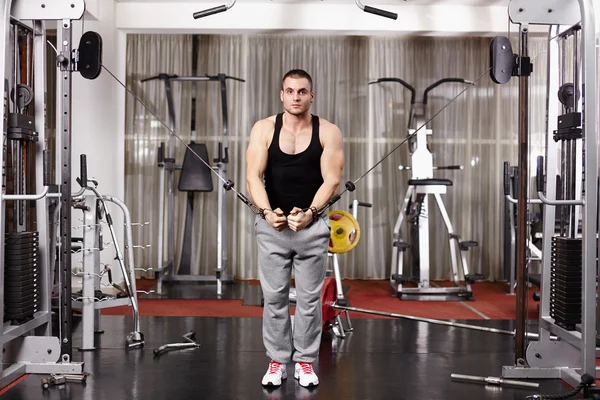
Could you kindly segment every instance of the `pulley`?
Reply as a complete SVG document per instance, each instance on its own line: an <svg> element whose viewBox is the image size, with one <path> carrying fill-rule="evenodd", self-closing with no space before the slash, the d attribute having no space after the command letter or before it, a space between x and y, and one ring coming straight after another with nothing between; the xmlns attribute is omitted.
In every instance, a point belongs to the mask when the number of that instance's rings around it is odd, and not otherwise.
<svg viewBox="0 0 600 400"><path fill-rule="evenodd" d="M16 87L17 95L15 100L15 91L14 87L11 91L11 99L16 106L20 109L22 109L27 106L33 101L34 95L33 89L29 86L25 84L18 84Z"/></svg>

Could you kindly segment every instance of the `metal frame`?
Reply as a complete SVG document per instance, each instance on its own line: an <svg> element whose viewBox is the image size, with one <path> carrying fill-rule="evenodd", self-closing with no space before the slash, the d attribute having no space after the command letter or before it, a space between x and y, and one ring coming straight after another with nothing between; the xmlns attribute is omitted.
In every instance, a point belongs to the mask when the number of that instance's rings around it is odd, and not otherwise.
<svg viewBox="0 0 600 400"><path fill-rule="evenodd" d="M72 121L71 113L72 107L72 78L71 63L72 43L71 20L64 19L61 24L62 28L61 43L57 44L59 51L60 84L57 89L57 93L62 93L62 101L57 103L57 121L61 119L60 134L57 128L57 139L60 135L60 150L61 180L59 186L61 210L60 215L60 244L59 280L62 295L59 299L60 314L62 318L60 324L62 353L70 356L72 352L72 326L71 287L72 283L71 274L71 232L72 222L71 209L72 205L71 190L72 181L71 176L71 143Z"/></svg>
<svg viewBox="0 0 600 400"><path fill-rule="evenodd" d="M515 365L503 367L503 378L559 378L575 388L581 381L581 374L596 376L596 325L597 321L596 290L597 263L596 258L596 223L597 219L598 167L597 151L598 139L596 130L597 107L595 93L597 82L595 36L595 14L592 0L555 1L551 9L545 2L542 10L535 1L513 0L509 7L511 19L521 24L521 55L527 55L526 41L529 24L545 24L562 25L550 29L548 56L547 133L545 167L546 185L546 196L556 193L555 177L557 172L557 146L552 134L556 127L559 105L556 95L558 88L559 76L556 38L563 29L581 21L581 34L582 76L581 83L583 99L583 122L585 183L570 204L581 204L582 234L582 321L576 331L568 331L556 325L550 315L550 257L546 257L551 248L551 240L554 235L555 217L554 200L544 202L543 264L539 327L539 341L530 343L525 351L524 329L525 325L524 301L518 299ZM517 271L517 287L526 287L525 256L521 249ZM528 117L526 108L520 107L520 130L526 138ZM521 237L516 244L524 248L524 234L527 217L520 214L518 224ZM528 90L527 80L521 77L520 98L526 98ZM527 187L519 192L519 205L526 205ZM527 170L527 156L520 158L519 168ZM573 22L573 8L579 4L579 18ZM549 338L550 334L558 336L560 340L551 342Z"/></svg>
<svg viewBox="0 0 600 400"><path fill-rule="evenodd" d="M515 295L516 279L516 232L515 219L517 199L514 198L515 188L514 182L516 177L514 169L511 173L509 163L505 162L504 186L505 188L505 231L504 238L505 244L504 263L505 271L508 271L507 278L509 286L508 295ZM542 251L534 243L534 239L530 233L527 238L527 249L530 261L541 261L542 257ZM538 199L528 199L527 204L542 204L542 201Z"/></svg>
<svg viewBox="0 0 600 400"><path fill-rule="evenodd" d="M82 297L73 299L71 306L82 309L82 343L80 351L95 350L95 333L100 332L100 309L130 305L132 309L133 319L133 331L125 338L129 348L144 346L144 338L140 331L139 309L137 299L137 293L135 285L135 273L132 236L132 224L129 212L124 203L114 197L108 196L98 197L96 193L85 195L81 201L81 208L83 212L83 224L79 227L83 230L82 257ZM102 232L102 216L104 209L99 216L99 205L101 201L111 202L115 204L123 211L126 229L125 246L127 253L127 259L128 271L122 271L125 280L129 283L126 290L128 296L121 298L111 298L99 299L95 297L95 290L101 290L101 279L104 273L101 269L100 254L105 245ZM122 258L117 245L118 257Z"/></svg>
<svg viewBox="0 0 600 400"><path fill-rule="evenodd" d="M36 111L35 122L39 143L36 147L36 195L7 195L4 183L2 187L0 210L0 287L4 289L4 247L6 216L5 212L6 200L36 200L41 203L36 207L37 227L39 234L39 275L41 280L40 295L40 309L30 321L14 326L3 323L0 327L0 338L5 354L0 381L0 386L5 386L25 373L82 373L84 364L71 362L71 277L70 264L71 166L70 151L71 123L71 19L80 19L86 6L83 0L73 0L68 3L62 2L50 2L41 7L40 3L32 0L0 0L0 29L5 39L0 41L0 77L4 80L12 69L10 43L10 28L12 24L30 28L33 36L33 48L34 60L26 60L33 63L35 106ZM60 89L63 101L58 104L57 114L60 118L62 138L61 209L61 248L59 337L52 337L50 302L52 279L51 255L53 251L50 238L48 208L50 204L44 178L44 159L43 155L45 143L45 100L46 82L45 78L46 38L43 20L60 20L62 25L61 70L62 74ZM5 136L7 118L4 114L8 100L5 93L5 107L1 110ZM5 170L5 151L0 151L0 163ZM0 295L0 310L4 305L4 298Z"/></svg>
<svg viewBox="0 0 600 400"><path fill-rule="evenodd" d="M459 264L464 277L469 275L468 263L465 254L465 250L461 250L460 237L454 230L451 220L444 205L441 195L446 193L447 189L445 185L414 186L408 185L393 232L392 239L393 244L390 278L390 285L400 299L442 301L468 299L472 297L471 283L466 279L464 287L460 282ZM432 90L442 84L450 82L472 84L472 82L457 78L446 78L436 81L424 90L422 103L415 103L416 91L411 85L399 78L382 78L368 83L394 82L399 83L411 92L411 105L409 114L408 133L411 150L411 167L399 166L399 170L410 170L414 180L433 178L433 171L441 169L460 170L463 166L434 167L432 154L427 147L427 137L432 135L432 129L427 129L423 119L426 111L428 94ZM429 220L429 195L433 195L435 203L441 214L448 233L452 278L456 287L432 287L429 280L430 272ZM397 243L404 243L402 229L409 203L419 204L418 227L419 282L416 288L405 287L394 277L403 275L405 267L403 258L405 249L393 245ZM413 129L414 125L420 129Z"/></svg>
<svg viewBox="0 0 600 400"><path fill-rule="evenodd" d="M174 206L175 171L182 168L175 164L176 122L171 83L173 81L201 82L216 81L220 82L221 96L222 122L223 128L219 145L219 156L214 160L216 164L214 168L223 179L227 180L228 148L228 120L226 82L229 79L246 82L242 79L220 74L213 76L182 76L161 74L157 76L145 79L141 82L158 79L164 82L168 108L170 133L166 152L166 156L163 163L158 166L162 170L159 176L159 188L160 192L159 207L158 250L158 267L155 271L157 276L156 294L166 294L163 288L163 281L217 281L217 294L222 295L222 282L230 282L235 279L233 275L227 274L228 266L227 248L228 226L226 189L220 185L218 191L217 253L217 266L215 270L215 276L178 274L175 271L175 229ZM165 171L167 176L167 249L166 253L167 261L164 265L163 245L164 239L164 215L165 201L164 197L165 179Z"/></svg>

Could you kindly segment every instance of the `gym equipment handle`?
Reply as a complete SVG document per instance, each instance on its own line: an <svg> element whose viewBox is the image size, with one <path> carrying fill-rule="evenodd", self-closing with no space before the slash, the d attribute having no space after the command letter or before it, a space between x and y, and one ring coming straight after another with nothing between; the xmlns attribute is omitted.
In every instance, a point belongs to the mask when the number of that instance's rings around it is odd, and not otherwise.
<svg viewBox="0 0 600 400"><path fill-rule="evenodd" d="M543 204L556 206L561 205L584 205L583 200L550 200L546 198L543 192L545 188L544 181L544 156L537 156L536 181L536 187L538 194L539 199Z"/></svg>
<svg viewBox="0 0 600 400"><path fill-rule="evenodd" d="M212 8L197 12L194 13L193 16L194 19L198 19L226 11L227 11L227 9L226 5L223 5L215 7Z"/></svg>
<svg viewBox="0 0 600 400"><path fill-rule="evenodd" d="M80 158L80 181L79 183L82 188L85 188L87 185L87 166L86 155L81 153Z"/></svg>
<svg viewBox="0 0 600 400"><path fill-rule="evenodd" d="M371 208L372 207L372 203L362 202L359 201L357 205L359 206ZM349 207L351 209L353 208L353 204L351 203Z"/></svg>
<svg viewBox="0 0 600 400"><path fill-rule="evenodd" d="M462 78L444 78L437 81L425 89L423 96L423 104L426 105L428 100L428 93L435 88L440 85L444 83L461 83L469 85L473 85L475 83L474 82L466 80Z"/></svg>
<svg viewBox="0 0 600 400"><path fill-rule="evenodd" d="M157 155L158 159L158 163L159 165L164 163L165 155L165 143L163 142L161 142L160 147L159 145Z"/></svg>
<svg viewBox="0 0 600 400"><path fill-rule="evenodd" d="M43 185L45 186L49 186L50 182L50 155L49 151L47 149L43 150Z"/></svg>
<svg viewBox="0 0 600 400"><path fill-rule="evenodd" d="M363 5L360 0L355 0L356 5L362 10L368 13L370 13L388 18L396 20L398 16L396 13L394 13L383 10L368 6Z"/></svg>
<svg viewBox="0 0 600 400"><path fill-rule="evenodd" d="M163 73L158 74L158 75L140 80L141 83L153 80L162 80L173 79L178 77L178 75L171 75L164 73Z"/></svg>
<svg viewBox="0 0 600 400"><path fill-rule="evenodd" d="M218 142L218 157L213 159L213 162L220 163L228 163L228 148L224 148L222 142Z"/></svg>
<svg viewBox="0 0 600 400"><path fill-rule="evenodd" d="M376 8L368 6L364 6L364 10L365 12L377 15L395 20L397 20L398 16L397 13L394 13Z"/></svg>
<svg viewBox="0 0 600 400"><path fill-rule="evenodd" d="M194 82L203 81L223 81L229 79L238 81L245 82L245 80L241 78L236 77L223 74L214 75L210 75L206 74L201 76L182 76L174 75L170 76L165 74L160 74L165 76L164 80L165 79L176 81L190 81ZM154 79L163 79L161 78L148 78L145 80Z"/></svg>
<svg viewBox="0 0 600 400"><path fill-rule="evenodd" d="M543 174L544 168L543 170L544 164L544 157L542 156L538 156L537 159L536 180L536 188L538 192L543 192L544 190L544 178Z"/></svg>
<svg viewBox="0 0 600 400"><path fill-rule="evenodd" d="M433 167L433 170L463 170L464 168L464 166L460 165L452 165L450 166L445 166L437 167ZM398 168L400 170L412 170L412 167L408 166L399 165Z"/></svg>
<svg viewBox="0 0 600 400"><path fill-rule="evenodd" d="M194 19L197 19L205 17L219 13L224 12L231 8L235 4L236 0L231 0L229 4L215 7L194 13L193 16Z"/></svg>
<svg viewBox="0 0 600 400"><path fill-rule="evenodd" d="M235 81L244 82L245 84L245 80L244 79L231 76L226 75L225 78L226 79L237 80Z"/></svg>
<svg viewBox="0 0 600 400"><path fill-rule="evenodd" d="M504 178L503 182L504 190L504 195L506 196L510 195L510 177L509 179L510 173L509 174L510 167L509 162L505 161L504 164Z"/></svg>
<svg viewBox="0 0 600 400"><path fill-rule="evenodd" d="M414 87L403 80L399 78L389 77L385 77L383 78L379 78L375 80L369 81L368 84L372 84L386 82L394 82L399 83L411 92L411 104L415 104L416 100L416 91Z"/></svg>

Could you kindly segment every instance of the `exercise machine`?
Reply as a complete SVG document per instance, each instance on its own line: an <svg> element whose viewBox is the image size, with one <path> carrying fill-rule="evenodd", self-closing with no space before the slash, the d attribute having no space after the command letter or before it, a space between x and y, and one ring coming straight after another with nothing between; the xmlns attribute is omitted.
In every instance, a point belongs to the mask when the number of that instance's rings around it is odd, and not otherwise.
<svg viewBox="0 0 600 400"><path fill-rule="evenodd" d="M219 186L217 211L218 215L217 230L217 261L214 276L194 275L190 274L191 266L191 251L192 247L191 238L191 221L193 209L193 197L188 196L186 219L186 228L179 270L175 269L175 171L184 168L176 165L175 154L176 141L177 135L170 133L167 145L161 144L158 153L158 166L161 171L159 178L159 190L160 196L159 207L158 246L158 268L154 271L157 279L156 293L162 295L166 294L163 286L164 282L183 281L217 281L217 296L222 294L222 283L234 281L234 277L228 273L227 241L228 235L228 223L226 189ZM223 129L218 148L218 155L213 161L217 164L213 167L223 179L227 179L228 151L228 120L226 86L227 79L245 83L245 80L223 74L200 76L179 76L162 73L158 75L143 79L142 83L154 80L164 81L165 93L167 99L169 126L171 132L176 132L176 122L171 82L204 82L215 81L220 83L221 92L222 120ZM206 174L211 181L209 190L204 180L200 189L192 188L186 191L190 193L199 191L212 191L212 177ZM166 263L164 265L163 244L166 235ZM165 220L165 179L167 188L166 193L166 233L164 228ZM199 164L189 156L189 162ZM191 150L187 148L186 157ZM203 154L207 161L208 155Z"/></svg>
<svg viewBox="0 0 600 400"><path fill-rule="evenodd" d="M517 310L514 365L503 367L502 378L561 379L574 388L590 377L593 381L596 376L597 307L596 302L597 254L598 139L596 129L598 114L596 95L597 81L596 56L596 30L594 6L592 0L573 0L553 3L552 9L546 4L529 0L512 0L508 8L511 21L520 25L518 53L513 53L510 41L504 37L494 37L490 47L492 80L499 84L505 84L515 75L519 81L519 147L516 257L516 300ZM538 341L528 343L525 334L527 322L527 240L529 236L527 220L529 151L528 146L529 96L529 77L533 71L528 46L529 29L531 25L548 25L547 130L545 156L538 157L536 172L537 197L542 201L543 217L541 285L540 310L538 324ZM562 200L555 200L557 175L560 176ZM556 228L557 205L562 207L558 232ZM556 335L560 340L550 341L550 335Z"/></svg>
<svg viewBox="0 0 600 400"><path fill-rule="evenodd" d="M408 127L411 167L400 166L400 170L411 170L411 177L408 181L408 187L393 231L392 244L393 248L390 281L392 288L399 299L428 300L457 300L470 299L472 295L471 283L484 279L482 275L470 273L465 253L471 248L479 245L477 241L463 241L459 234L455 231L441 196L447 192L447 188L452 185L452 180L433 178L433 170L461 170L462 166L433 166L433 156L428 147L427 138L433 132L424 125L429 93L440 85L450 83L469 84L473 83L461 78L446 78L438 80L424 90L422 103L416 103L416 89L400 78L380 78L368 83L375 84L389 82L398 83L411 92L411 98ZM430 284L429 210L428 201L429 195L432 195L441 214L448 233L452 277L455 287L435 287ZM404 253L410 249L410 265L404 266ZM402 233L402 228L405 221L408 226L408 241ZM406 287L406 283L415 283L417 287ZM465 281L465 285L460 284L461 272Z"/></svg>
<svg viewBox="0 0 600 400"><path fill-rule="evenodd" d="M3 387L25 374L57 374L78 375L83 372L83 362L72 362L71 214L72 208L71 177L71 81L73 72L79 72L85 79L94 79L100 74L102 45L98 35L92 32L84 34L78 46L72 44L71 22L82 18L85 8L84 0L41 3L27 0L0 0L0 31L5 36L0 42L0 75L4 83L4 105L1 112L5 147L0 152L0 163L5 169L0 197L0 286L3 294L0 298L0 308L3 314L0 336L3 352L3 367L0 376L0 386ZM56 176L58 184L51 182L50 154L47 145L45 112L46 84L46 34L45 21L58 21L58 47L56 55L58 78L56 142ZM53 330L51 302L55 266L57 271L58 325ZM52 226L50 220L58 215L59 227Z"/></svg>

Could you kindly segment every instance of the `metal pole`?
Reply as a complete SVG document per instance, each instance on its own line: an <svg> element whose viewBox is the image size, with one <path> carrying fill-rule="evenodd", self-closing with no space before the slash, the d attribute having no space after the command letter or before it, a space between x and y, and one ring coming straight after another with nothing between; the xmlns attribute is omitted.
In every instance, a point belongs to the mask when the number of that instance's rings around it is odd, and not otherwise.
<svg viewBox="0 0 600 400"><path fill-rule="evenodd" d="M329 302L329 306L334 309L357 312L375 315L390 317L434 324L468 329L491 333L495 333L513 336L517 333L516 332L488 327L467 324L449 321L426 318L386 312L339 305L334 302ZM540 337L538 334L530 332L524 333L528 338L536 340ZM558 340L557 336L552 336L550 340Z"/></svg>
<svg viewBox="0 0 600 400"><path fill-rule="evenodd" d="M485 377L468 375L456 374L451 374L451 379L454 380L466 382L487 384L499 386L510 386L526 388L539 388L539 383L524 382L515 380L509 380L500 378L492 377Z"/></svg>
<svg viewBox="0 0 600 400"><path fill-rule="evenodd" d="M46 35L45 24L41 21L33 22L34 30L32 42L34 58L32 55L32 75L31 79L34 91L35 126L37 127L39 143L35 146L36 172L36 194L48 189L43 187L44 164L38 160L43 160L43 153L47 145L46 130L39 127L46 127L46 113L38 110L44 110L45 105L46 81ZM55 246L54 239L56 231L54 223L56 219L52 218L51 224L38 224L37 229L39 236L39 249L40 253L38 270L40 271L41 286L40 295L40 309L47 312L51 312L51 297L53 282L53 270L55 263ZM37 221L48 221L50 201L45 198L36 203L36 210ZM51 324L49 323L37 330L36 335L52 336Z"/></svg>
<svg viewBox="0 0 600 400"><path fill-rule="evenodd" d="M566 198L569 199L576 199L577 181L577 176L576 176L578 160L577 159L577 140L572 139L568 141L569 145L568 154L569 158L568 162L570 167L569 176L570 184L567 188L571 197ZM574 50L573 57L574 91L574 104L573 111L577 113L578 107L577 95L579 84L579 50L578 52L579 42L578 37L580 32L576 29L573 34L573 44ZM575 206L569 206L569 237L576 238L578 231L578 208Z"/></svg>
<svg viewBox="0 0 600 400"><path fill-rule="evenodd" d="M216 276L217 280L217 294L222 295L222 283L221 279L224 273L227 269L227 202L226 191L220 184L218 195L218 226L217 251L218 255ZM228 147L228 111L227 109L226 74L218 74L221 90L222 121L223 129L221 141L221 146L219 146L218 165L219 172L224 179L227 179Z"/></svg>
<svg viewBox="0 0 600 400"><path fill-rule="evenodd" d="M169 121L171 132L169 136L168 147L166 152L169 160L166 160L166 166L170 165L174 168L167 168L168 177L167 186L167 253L168 265L170 265L170 274L169 279L175 275L175 214L174 210L175 206L174 185L175 173L174 175L175 155L175 135L176 129L175 114L172 91L169 78L164 80L168 107Z"/></svg>
<svg viewBox="0 0 600 400"><path fill-rule="evenodd" d="M70 361L72 353L72 340L71 265L71 208L72 204L71 191L71 102L72 85L71 76L71 62L72 36L70 20L62 20L62 27L62 47L60 54L62 61L60 67L62 76L60 90L62 97L58 110L62 120L61 180L60 184L61 196L61 287L62 296L60 308L62 316L60 334L62 361Z"/></svg>
<svg viewBox="0 0 600 400"><path fill-rule="evenodd" d="M596 279L598 271L598 265L596 256L597 246L597 219L598 215L597 204L598 182L598 134L596 130L596 120L598 111L596 98L597 80L596 53L596 30L594 5L591 0L579 0L581 10L583 33L581 38L582 54L582 69L583 73L581 83L583 90L583 105L582 109L583 117L584 153L584 170L585 176L584 189L585 207L583 207L583 239L582 302L583 302L581 335L583 344L581 374L585 373L595 376L596 370L596 323L595 319L596 299Z"/></svg>
<svg viewBox="0 0 600 400"><path fill-rule="evenodd" d="M516 364L525 359L525 326L527 315L527 270L526 266L527 228L528 164L528 126L529 118L528 111L529 83L527 74L519 76L519 119L518 188L517 221L517 258L516 262L517 276L516 305L515 361ZM520 39L520 57L521 63L528 55L528 27L522 25Z"/></svg>
<svg viewBox="0 0 600 400"><path fill-rule="evenodd" d="M567 189L568 185L567 181L568 177L567 167L568 153L567 144L564 140L561 144L560 169L561 185L560 189L561 199L568 199ZM560 71L560 77L559 88L567 82L567 44L566 46L567 37L562 37L560 40L560 46L559 48L561 64ZM568 217L567 217L569 206L559 206L558 209L560 217L560 235L567 238L567 223ZM562 108L563 113L568 112L564 105Z"/></svg>
<svg viewBox="0 0 600 400"><path fill-rule="evenodd" d="M165 197L164 189L165 185L165 160L166 154L163 153L163 157L162 166L159 165L159 205L158 228L157 259L158 257L157 267L159 271L157 286L157 293L162 295L162 283L164 275L163 267L166 267L163 263L164 230L164 219Z"/></svg>

